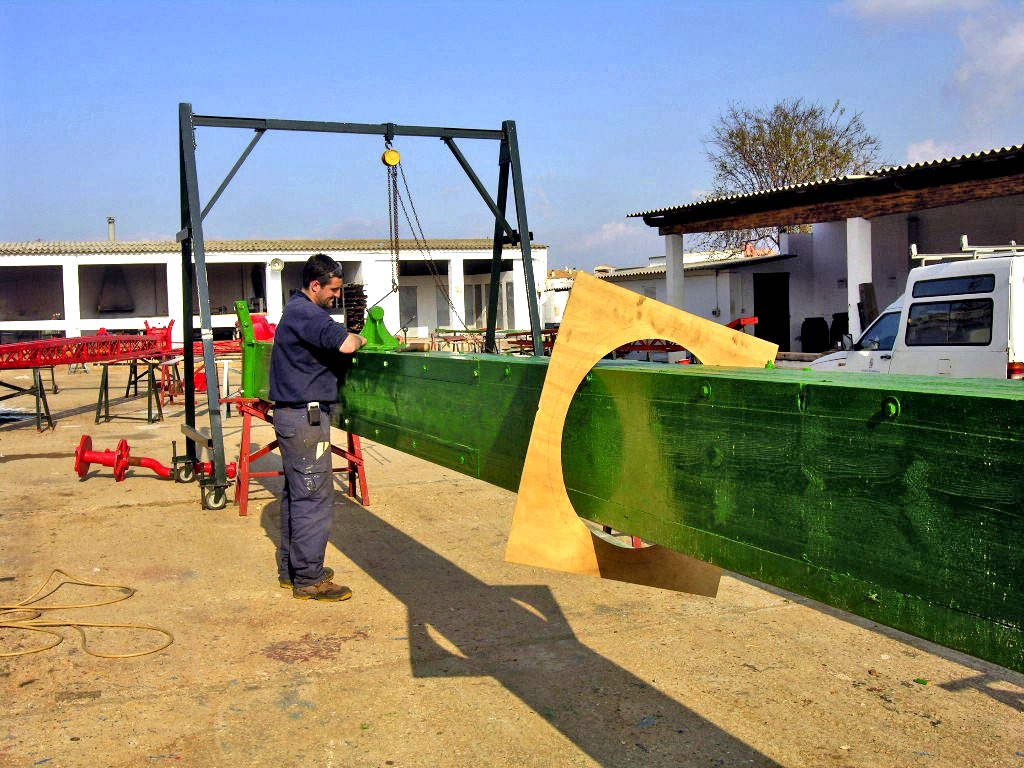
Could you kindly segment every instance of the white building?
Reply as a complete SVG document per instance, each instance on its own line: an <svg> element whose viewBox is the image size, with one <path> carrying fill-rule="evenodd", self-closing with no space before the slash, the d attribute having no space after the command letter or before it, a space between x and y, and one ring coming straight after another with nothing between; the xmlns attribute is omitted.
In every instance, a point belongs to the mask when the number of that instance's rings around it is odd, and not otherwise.
<svg viewBox="0 0 1024 768"><path fill-rule="evenodd" d="M914 243L922 253L959 251L961 234L977 245L999 245L1024 241L1024 147L1017 146L946 159L881 169L865 175L850 176L633 214L665 236L665 274L646 276L658 299L723 323L742 315L757 315L756 335L779 344L782 351L802 351L805 329L825 323L833 340L837 330L848 330L856 337L872 302L881 309L901 295L910 269L909 245ZM692 233L812 224L812 233L781 235L779 258L741 259L732 265L693 264L686 259L683 236ZM632 282L643 293L644 282Z"/></svg>
<svg viewBox="0 0 1024 768"><path fill-rule="evenodd" d="M324 252L343 265L345 282L363 284L368 306L378 303L384 308L386 326L395 334L405 326L408 337L427 337L436 327L484 327L491 268L492 242L484 239L428 240L426 255L411 241L402 241L398 269L398 292L392 292L393 261L387 240L214 240L205 242L213 328L230 329L235 326L234 302L240 298L265 309L269 322L277 322L289 295L301 287L301 267L311 254ZM134 331L143 328L145 323L163 325L174 319L175 341L182 341L182 287L180 246L173 242L129 242L112 240L91 242L0 242L0 341L9 342L43 333L74 336L94 334L98 329ZM525 277L520 250L506 245L503 255L498 320L499 328L530 328ZM547 246L532 245L533 272L541 282L547 270ZM194 299L194 327L199 328L198 302ZM455 308L453 312L445 296L446 290Z"/></svg>

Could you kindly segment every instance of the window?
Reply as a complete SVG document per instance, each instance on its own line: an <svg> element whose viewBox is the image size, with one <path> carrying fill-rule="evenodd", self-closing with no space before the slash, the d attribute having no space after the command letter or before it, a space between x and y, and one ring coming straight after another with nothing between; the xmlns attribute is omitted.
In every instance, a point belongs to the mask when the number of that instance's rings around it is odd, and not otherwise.
<svg viewBox="0 0 1024 768"><path fill-rule="evenodd" d="M487 304L489 284L481 284L466 284L465 289L465 322L468 327L482 327L486 324Z"/></svg>
<svg viewBox="0 0 1024 768"><path fill-rule="evenodd" d="M486 322L486 311L487 293L489 286L482 284L475 285L476 305L476 311L473 320L474 327L483 327Z"/></svg>
<svg viewBox="0 0 1024 768"><path fill-rule="evenodd" d="M406 328L414 327L419 325L418 318L417 286L399 286L399 311L401 327Z"/></svg>
<svg viewBox="0 0 1024 768"><path fill-rule="evenodd" d="M514 298L514 285L510 282L504 283L505 297L505 329L515 329Z"/></svg>
<svg viewBox="0 0 1024 768"><path fill-rule="evenodd" d="M972 275L919 281L914 285L912 293L913 298L966 294L988 293L994 291L995 277L992 273L983 275Z"/></svg>
<svg viewBox="0 0 1024 768"><path fill-rule="evenodd" d="M993 301L989 299L920 303L910 306L906 342L908 346L953 345L986 346L992 341L992 328Z"/></svg>
<svg viewBox="0 0 1024 768"><path fill-rule="evenodd" d="M871 325L854 346L854 350L889 350L893 348L896 336L899 328L900 312L896 311L883 314Z"/></svg>
<svg viewBox="0 0 1024 768"><path fill-rule="evenodd" d="M436 302L436 327L449 327L451 323L450 309L448 295L442 288L437 287L435 300Z"/></svg>

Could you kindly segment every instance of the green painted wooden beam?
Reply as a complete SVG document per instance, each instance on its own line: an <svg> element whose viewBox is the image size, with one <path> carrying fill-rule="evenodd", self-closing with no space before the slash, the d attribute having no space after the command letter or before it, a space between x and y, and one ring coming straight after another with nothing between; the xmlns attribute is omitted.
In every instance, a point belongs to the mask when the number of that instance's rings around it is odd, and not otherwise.
<svg viewBox="0 0 1024 768"><path fill-rule="evenodd" d="M1024 386L1015 382L721 368L607 361L596 367L577 392L568 416L563 445L564 478L574 507L581 516L878 622L1024 672L1024 566ZM548 359L501 356L371 352L357 354L339 392L338 424L365 437L500 486L516 491Z"/></svg>

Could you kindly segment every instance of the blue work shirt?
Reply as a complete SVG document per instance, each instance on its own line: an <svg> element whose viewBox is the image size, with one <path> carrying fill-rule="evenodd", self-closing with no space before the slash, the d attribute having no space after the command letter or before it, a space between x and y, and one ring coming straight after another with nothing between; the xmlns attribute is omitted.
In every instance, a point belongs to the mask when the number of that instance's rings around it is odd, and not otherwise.
<svg viewBox="0 0 1024 768"><path fill-rule="evenodd" d="M338 385L337 371L343 356L339 349L348 334L347 328L335 321L326 309L315 304L301 291L291 297L276 328L270 368L270 398L277 403L297 404L314 402L335 403L337 399Z"/></svg>

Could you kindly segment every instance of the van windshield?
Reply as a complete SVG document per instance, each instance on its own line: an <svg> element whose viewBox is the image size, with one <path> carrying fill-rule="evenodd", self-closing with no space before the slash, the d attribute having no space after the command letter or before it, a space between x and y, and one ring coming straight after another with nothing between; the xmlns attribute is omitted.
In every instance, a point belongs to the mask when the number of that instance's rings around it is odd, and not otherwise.
<svg viewBox="0 0 1024 768"><path fill-rule="evenodd" d="M861 337L854 346L854 350L860 351L865 350L892 350L899 327L900 311L893 311L881 315L868 329Z"/></svg>

